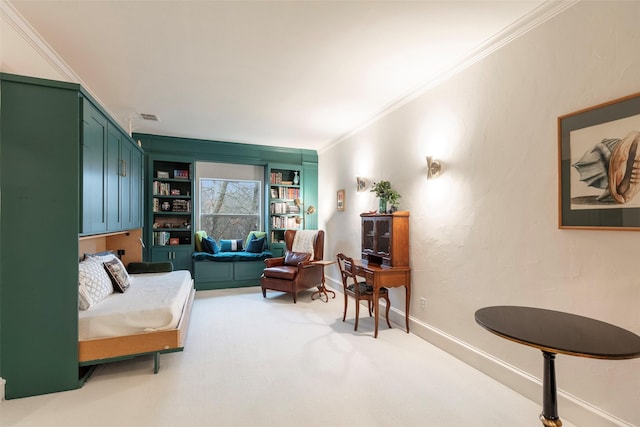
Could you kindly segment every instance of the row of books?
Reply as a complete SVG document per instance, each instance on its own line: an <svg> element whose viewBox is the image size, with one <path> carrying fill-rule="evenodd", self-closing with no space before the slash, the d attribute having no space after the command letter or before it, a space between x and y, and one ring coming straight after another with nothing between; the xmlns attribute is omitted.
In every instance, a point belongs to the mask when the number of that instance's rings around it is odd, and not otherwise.
<svg viewBox="0 0 640 427"><path fill-rule="evenodd" d="M171 195L171 187L170 183L166 183L157 181L153 181L153 194L156 195Z"/></svg>
<svg viewBox="0 0 640 427"><path fill-rule="evenodd" d="M272 198L287 199L295 199L300 197L300 188L281 187L276 188L271 188Z"/></svg>
<svg viewBox="0 0 640 427"><path fill-rule="evenodd" d="M271 218L271 222L272 228L277 228L296 229L300 228L301 224L297 223L295 219L299 217L281 217L275 216Z"/></svg>
<svg viewBox="0 0 640 427"><path fill-rule="evenodd" d="M300 209L298 206L290 204L286 202L270 202L270 214L300 214Z"/></svg>
<svg viewBox="0 0 640 427"><path fill-rule="evenodd" d="M153 245L158 246L162 246L170 244L170 238L171 240L170 233L168 232L154 232L153 235Z"/></svg>
<svg viewBox="0 0 640 427"><path fill-rule="evenodd" d="M153 212L174 212L187 213L191 212L191 200L176 199L171 201L166 200L162 202L157 198L153 198Z"/></svg>

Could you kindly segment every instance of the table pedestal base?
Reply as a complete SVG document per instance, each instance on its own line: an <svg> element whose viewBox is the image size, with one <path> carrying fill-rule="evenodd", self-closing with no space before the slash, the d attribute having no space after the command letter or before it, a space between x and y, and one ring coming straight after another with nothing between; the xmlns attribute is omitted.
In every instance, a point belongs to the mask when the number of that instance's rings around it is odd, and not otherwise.
<svg viewBox="0 0 640 427"><path fill-rule="evenodd" d="M551 352L543 351L544 363L543 392L543 411L539 418L545 427L562 427L562 422L558 416L557 405L557 393L555 369L555 358L556 354Z"/></svg>
<svg viewBox="0 0 640 427"><path fill-rule="evenodd" d="M313 293L311 297L313 301L317 295L321 300L323 293L326 299L325 302L328 302L329 298L328 292L334 295L331 297L335 299L335 292L326 288L323 284L322 286L318 286L318 290Z"/></svg>

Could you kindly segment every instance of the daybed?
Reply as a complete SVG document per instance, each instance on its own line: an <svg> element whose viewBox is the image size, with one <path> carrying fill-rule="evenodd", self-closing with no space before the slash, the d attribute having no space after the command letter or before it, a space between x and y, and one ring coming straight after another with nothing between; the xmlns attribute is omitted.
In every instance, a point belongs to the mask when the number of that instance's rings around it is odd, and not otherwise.
<svg viewBox="0 0 640 427"><path fill-rule="evenodd" d="M221 240L220 244L200 230L196 235L195 241L196 251L192 254L195 286L196 290L205 290L257 286L264 267L264 260L273 257L272 253L266 249L265 232L251 231L245 240Z"/></svg>
<svg viewBox="0 0 640 427"><path fill-rule="evenodd" d="M159 370L159 354L183 350L195 292L190 272L185 270L172 271L172 263L129 263L129 270L139 274L128 274L119 270L115 280L113 274L108 275L116 291L102 297L94 288L87 292L87 288L96 287L98 281L105 280L95 265L106 265L105 257L94 257L85 265L86 260L80 263L79 314L79 347L78 351L80 366L89 366L141 355L154 354L154 374ZM127 285L122 289L122 282Z"/></svg>

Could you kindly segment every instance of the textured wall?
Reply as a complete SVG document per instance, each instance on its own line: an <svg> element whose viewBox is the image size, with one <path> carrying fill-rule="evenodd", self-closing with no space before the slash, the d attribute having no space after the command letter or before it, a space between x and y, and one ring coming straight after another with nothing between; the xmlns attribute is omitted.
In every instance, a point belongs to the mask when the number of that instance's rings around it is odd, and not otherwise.
<svg viewBox="0 0 640 427"><path fill-rule="evenodd" d="M320 226L327 230L326 253L342 251L355 255L359 252L360 226L359 213L377 208L374 194L355 192L355 176L390 180L402 195L400 208L411 212L411 261L413 272L412 316L541 379L543 361L539 351L498 338L475 324L474 310L487 305L509 304L537 306L582 314L622 326L640 334L640 277L637 270L636 248L640 239L638 232L563 230L557 229L557 116L640 91L640 2L580 2L434 88L387 115L365 129L320 154ZM610 362L559 355L557 362L559 389L633 425L640 425L640 359ZM444 161L444 174L437 180L426 182L424 155L432 155ZM335 191L347 189L346 211L335 211ZM403 292L394 289L394 307L404 307ZM426 310L420 308L419 297L427 298Z"/></svg>

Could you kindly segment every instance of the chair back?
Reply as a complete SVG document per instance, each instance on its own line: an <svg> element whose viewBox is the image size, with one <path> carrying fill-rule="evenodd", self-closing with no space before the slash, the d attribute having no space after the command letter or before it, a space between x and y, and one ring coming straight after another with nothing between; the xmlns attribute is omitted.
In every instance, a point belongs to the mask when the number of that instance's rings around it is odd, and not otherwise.
<svg viewBox="0 0 640 427"><path fill-rule="evenodd" d="M313 245L314 249L314 260L323 260L324 236L324 230L318 230L317 231ZM295 235L297 230L285 230L285 243L287 252L292 250Z"/></svg>
<svg viewBox="0 0 640 427"><path fill-rule="evenodd" d="M353 259L349 257L342 253L338 253L336 257L337 257L337 262L341 275L342 282L345 293L348 291L349 282L350 278L353 282L353 292L358 294L358 288L359 288L356 276L352 272L351 267L353 264Z"/></svg>

